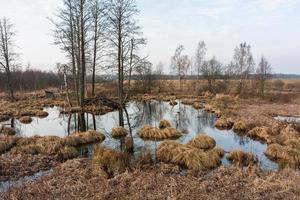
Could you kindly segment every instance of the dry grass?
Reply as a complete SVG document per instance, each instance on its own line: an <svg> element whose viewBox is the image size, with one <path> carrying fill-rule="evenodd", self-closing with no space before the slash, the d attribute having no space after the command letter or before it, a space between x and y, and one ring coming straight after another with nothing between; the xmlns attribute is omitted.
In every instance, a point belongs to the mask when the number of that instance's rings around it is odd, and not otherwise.
<svg viewBox="0 0 300 200"><path fill-rule="evenodd" d="M91 131L74 133L67 137L63 139L63 144L69 146L73 146L75 147L90 144L96 143L100 143L104 141L105 139L105 135L99 132L90 130Z"/></svg>
<svg viewBox="0 0 300 200"><path fill-rule="evenodd" d="M137 160L136 160L135 164L137 167L141 167L145 165L149 165L153 164L153 161L152 156L150 152L151 151L143 150L139 152Z"/></svg>
<svg viewBox="0 0 300 200"><path fill-rule="evenodd" d="M45 137L35 136L34 137L26 138L20 138L17 143L17 145L10 151L14 154L18 154L23 153L35 155L39 154L46 155L55 155L63 146L61 143L61 138L52 136Z"/></svg>
<svg viewBox="0 0 300 200"><path fill-rule="evenodd" d="M236 122L235 122L233 126L233 130L238 133L244 133L246 132L248 128L245 122L240 120Z"/></svg>
<svg viewBox="0 0 300 200"><path fill-rule="evenodd" d="M274 142L273 139L272 134L273 136L272 131L272 129L268 127L263 126L261 127L257 127L248 132L248 136L251 138L255 139L256 140L262 141L262 142L270 144Z"/></svg>
<svg viewBox="0 0 300 200"><path fill-rule="evenodd" d="M227 159L231 161L234 164L241 167L252 165L257 163L258 161L258 159L252 154L244 152L240 150L233 150L227 155Z"/></svg>
<svg viewBox="0 0 300 200"><path fill-rule="evenodd" d="M247 199L299 199L300 195L300 178L299 173L288 169L280 171L266 172L260 170L256 167L241 169L234 166L228 167L220 167L208 176L198 176L184 175L180 174L178 169L172 171L173 165L162 164L158 164L154 166L144 167L143 170L137 169L120 174L116 174L115 177L108 179L106 173L101 169L91 166L87 159L75 159L67 162L55 168L52 174L32 183L28 183L22 187L13 189L9 192L0 195L0 199L63 199L67 200L76 199L84 199L88 200L97 199L128 199L132 200L149 199L158 199L199 200L224 199L228 200Z"/></svg>
<svg viewBox="0 0 300 200"><path fill-rule="evenodd" d="M94 154L92 159L92 163L95 165L99 165L105 168L105 169L109 174L117 172L124 171L129 165L129 159L128 155L124 154L124 153L109 149L107 149L100 147L96 147L94 150Z"/></svg>
<svg viewBox="0 0 300 200"><path fill-rule="evenodd" d="M116 127L112 129L112 137L116 139L119 139L127 136L128 134L127 130L123 127Z"/></svg>
<svg viewBox="0 0 300 200"><path fill-rule="evenodd" d="M149 140L157 140L172 139L179 138L181 135L175 128L167 127L163 129L158 129L160 128L153 127L149 125L145 125L144 127L139 130L139 135L142 139Z"/></svg>
<svg viewBox="0 0 300 200"><path fill-rule="evenodd" d="M126 136L124 142L125 140L124 144L125 142L125 151L129 153L133 153L134 151L134 141L132 137L128 136Z"/></svg>
<svg viewBox="0 0 300 200"><path fill-rule="evenodd" d="M186 145L180 144L174 141L165 141L160 144L157 150L156 155L157 153L157 158L159 161L168 162L183 166L189 169L195 170L195 171L212 169L216 167L220 164L220 156L219 151L204 152L204 151L193 147L189 145Z"/></svg>
<svg viewBox="0 0 300 200"><path fill-rule="evenodd" d="M19 117L19 121L24 124L29 124L34 120L29 116L24 116L20 118Z"/></svg>
<svg viewBox="0 0 300 200"><path fill-rule="evenodd" d="M64 161L78 157L79 153L77 149L73 147L64 146L66 147L62 147L58 152L57 155L57 159L62 162L63 161Z"/></svg>
<svg viewBox="0 0 300 200"><path fill-rule="evenodd" d="M221 118L220 118L216 121L215 126L216 127L221 130L227 130L225 129L230 130L233 126L234 122L229 118L225 118L223 117Z"/></svg>
<svg viewBox="0 0 300 200"><path fill-rule="evenodd" d="M174 100L172 100L168 103L172 106L176 106L178 103Z"/></svg>
<svg viewBox="0 0 300 200"><path fill-rule="evenodd" d="M193 99L185 98L186 99L182 99L181 102L182 104L187 105L193 105L196 100L197 99Z"/></svg>
<svg viewBox="0 0 300 200"><path fill-rule="evenodd" d="M15 135L16 133L15 129L9 127L1 126L0 124L0 134L9 135Z"/></svg>
<svg viewBox="0 0 300 200"><path fill-rule="evenodd" d="M10 118L10 116L6 115L0 115L0 122L8 121Z"/></svg>
<svg viewBox="0 0 300 200"><path fill-rule="evenodd" d="M19 138L17 137L12 136L0 135L0 154L1 154L9 150L14 146L15 146Z"/></svg>
<svg viewBox="0 0 300 200"><path fill-rule="evenodd" d="M282 144L286 141L292 139L298 139L300 138L299 133L291 126L293 125L287 125L286 127L282 128L279 135L277 135L277 139L276 137L278 143Z"/></svg>
<svg viewBox="0 0 300 200"><path fill-rule="evenodd" d="M195 102L192 104L194 109L201 109L205 107L199 102Z"/></svg>
<svg viewBox="0 0 300 200"><path fill-rule="evenodd" d="M216 143L214 139L213 138L203 134L200 134L198 135L186 144L196 148L200 149L205 150L213 149L216 145Z"/></svg>
<svg viewBox="0 0 300 200"><path fill-rule="evenodd" d="M35 115L40 118L44 118L48 116L50 114L48 112L44 111L37 111Z"/></svg>
<svg viewBox="0 0 300 200"><path fill-rule="evenodd" d="M169 121L165 120L161 120L159 124L159 128L162 129L166 128L171 127L171 123Z"/></svg>
<svg viewBox="0 0 300 200"><path fill-rule="evenodd" d="M284 143L288 146L283 146L279 144L274 144L268 145L267 150L266 148L265 155L270 159L276 161L281 164L289 166L295 168L299 168L300 166L300 151L299 140L289 140Z"/></svg>

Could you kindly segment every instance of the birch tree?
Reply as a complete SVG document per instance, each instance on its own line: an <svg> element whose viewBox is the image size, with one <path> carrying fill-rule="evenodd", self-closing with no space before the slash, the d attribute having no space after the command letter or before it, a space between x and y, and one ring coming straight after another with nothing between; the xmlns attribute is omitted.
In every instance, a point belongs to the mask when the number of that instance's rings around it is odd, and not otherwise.
<svg viewBox="0 0 300 200"><path fill-rule="evenodd" d="M17 55L14 51L14 47L15 47L14 43L14 39L15 33L13 29L13 24L6 18L2 18L4 19L0 19L0 71L3 71L6 75L6 83L7 91L9 95L11 100L13 101L15 100L13 84L12 83L12 71L15 65L15 62Z"/></svg>
<svg viewBox="0 0 300 200"><path fill-rule="evenodd" d="M204 66L205 57L207 50L206 45L204 41L200 41L202 42L199 42L197 47L196 49L195 56L194 69L197 74L198 88L199 90L199 86L200 82L199 84L201 72L202 71L204 70L202 69Z"/></svg>
<svg viewBox="0 0 300 200"><path fill-rule="evenodd" d="M187 73L187 71L190 66L190 61L188 55L183 55L184 47L183 45L179 45L176 49L174 55L171 59L171 72L173 72L178 78L180 86L180 91L182 91L182 80L185 76Z"/></svg>
<svg viewBox="0 0 300 200"><path fill-rule="evenodd" d="M253 57L251 51L251 46L246 43L242 43L237 47L235 48L234 53L234 64L236 67L236 73L240 80L239 82L238 93L242 93L244 89L246 81L254 70L254 65L255 65Z"/></svg>
<svg viewBox="0 0 300 200"><path fill-rule="evenodd" d="M265 84L267 80L271 78L272 71L272 67L271 66L265 57L262 56L259 64L256 70L256 77L259 83L260 93L261 96L263 97L265 93Z"/></svg>
<svg viewBox="0 0 300 200"><path fill-rule="evenodd" d="M107 0L107 11L106 16L108 25L107 28L107 38L112 51L111 55L113 60L113 64L116 64L117 71L118 77L118 91L119 113L119 126L124 126L123 109L124 111L125 104L124 81L125 77L126 69L131 68L132 66L133 51L139 49L137 48L143 43L135 41L144 41L141 36L140 28L137 24L136 17L139 12L135 0Z"/></svg>

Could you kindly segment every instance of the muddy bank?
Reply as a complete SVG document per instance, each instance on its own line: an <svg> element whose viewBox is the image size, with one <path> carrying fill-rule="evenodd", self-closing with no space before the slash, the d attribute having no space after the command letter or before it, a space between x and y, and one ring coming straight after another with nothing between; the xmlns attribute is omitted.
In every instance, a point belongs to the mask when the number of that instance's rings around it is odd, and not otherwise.
<svg viewBox="0 0 300 200"><path fill-rule="evenodd" d="M1 199L134 199L236 199L296 199L300 198L300 177L297 172L289 170L285 170L278 172L264 172L255 167L244 169L233 167L226 168L222 167L216 170L210 175L201 174L195 175L186 174L183 177L176 166L159 163L152 166L146 166L141 169L132 169L120 174L116 174L113 178L108 179L106 172L99 167L92 165L88 159L75 159L67 162L55 168L52 174L44 177L35 182L27 184L20 188L13 189L8 193L4 193L0 194Z"/></svg>

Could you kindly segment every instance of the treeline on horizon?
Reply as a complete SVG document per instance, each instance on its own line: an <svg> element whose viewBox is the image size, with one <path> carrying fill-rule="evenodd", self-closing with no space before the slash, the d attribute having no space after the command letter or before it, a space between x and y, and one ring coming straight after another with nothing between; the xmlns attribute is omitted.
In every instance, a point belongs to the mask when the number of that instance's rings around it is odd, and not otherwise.
<svg viewBox="0 0 300 200"><path fill-rule="evenodd" d="M57 72L49 70L44 70L44 71L37 69L28 69L24 70L19 70L12 72L13 78L12 83L13 81L13 86L16 91L30 91L46 89L50 87L60 88L64 85L63 79L63 75ZM151 76L153 80L177 80L179 76L167 74L156 74L154 71ZM272 79L295 79L300 80L300 75L296 74L283 74L280 73L276 74L272 74ZM118 77L115 75L104 74L102 75L96 75L96 82L111 81L115 81ZM4 92L6 89L6 74L0 71L0 92ZM187 80L197 80L199 76L195 75L187 75L182 79ZM133 75L131 80L139 80L143 79L143 75ZM90 83L92 82L92 77L87 75L87 82ZM231 80L238 80L238 77L234 78L235 77L230 77ZM205 80L204 76L200 75L200 80ZM221 79L227 78L223 76L218 77ZM254 74L252 78L255 78Z"/></svg>

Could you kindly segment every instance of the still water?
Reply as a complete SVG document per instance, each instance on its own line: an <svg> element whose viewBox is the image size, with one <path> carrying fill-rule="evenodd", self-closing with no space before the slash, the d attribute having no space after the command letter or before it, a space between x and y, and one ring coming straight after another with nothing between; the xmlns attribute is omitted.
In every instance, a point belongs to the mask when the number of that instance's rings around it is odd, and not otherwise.
<svg viewBox="0 0 300 200"><path fill-rule="evenodd" d="M266 147L266 145L246 137L240 137L231 130L219 130L214 127L216 119L215 115L202 110L195 110L192 106L184 105L179 102L177 106L170 106L168 102L150 101L152 102L131 102L127 104L127 108L134 137L135 151L137 153L146 148L154 154L156 148L159 142L144 141L140 139L137 133L140 128L146 124L158 126L161 119L169 120L174 128L178 130L186 129L189 132L177 140L181 143L186 143L199 133L203 133L212 137L216 140L217 146L228 152L234 149L238 149L255 154L258 158L260 162L260 166L264 169L269 170L277 169L277 164L269 160L264 154ZM48 112L49 116L43 119L35 118L32 123L27 125L19 123L16 119L14 123L19 135L26 137L37 135L44 136L55 136L64 137L77 130L78 117L76 114L68 115L64 115L60 114L60 108L55 107L53 108L45 108L44 110ZM110 148L116 149L120 149L120 141L112 138L111 133L112 128L118 126L118 111L114 112L111 112L101 116L94 116L90 114L85 114L86 122L87 120L88 129L95 129L100 131L106 135L106 139L102 144ZM223 165L228 165L229 163L224 156L222 160Z"/></svg>

